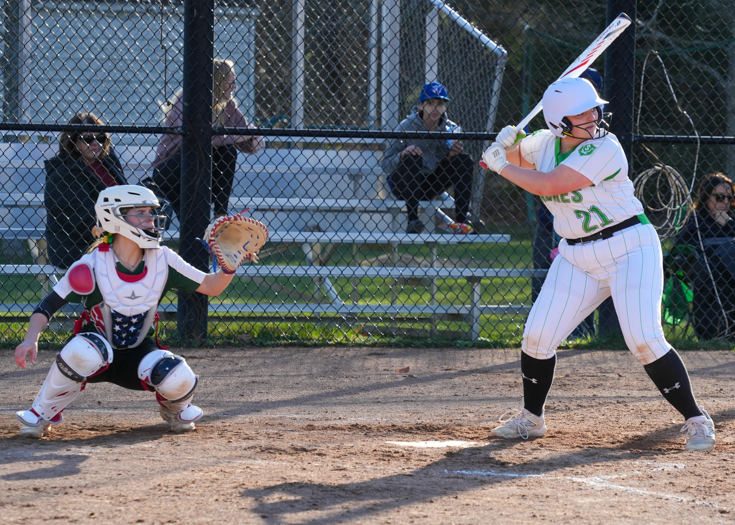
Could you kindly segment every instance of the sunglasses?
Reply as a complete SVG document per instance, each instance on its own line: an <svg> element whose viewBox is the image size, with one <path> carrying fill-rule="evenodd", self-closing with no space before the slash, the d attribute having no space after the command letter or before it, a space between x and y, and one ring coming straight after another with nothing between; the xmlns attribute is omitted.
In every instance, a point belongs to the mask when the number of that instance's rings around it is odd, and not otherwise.
<svg viewBox="0 0 735 525"><path fill-rule="evenodd" d="M733 200L734 196L730 194L725 194L713 193L712 195L718 204L725 201L730 202L734 201Z"/></svg>
<svg viewBox="0 0 735 525"><path fill-rule="evenodd" d="M101 144L106 143L109 139L108 135L100 133L102 134L93 135L91 134L78 136L76 140L81 140L87 144L91 144L96 141Z"/></svg>

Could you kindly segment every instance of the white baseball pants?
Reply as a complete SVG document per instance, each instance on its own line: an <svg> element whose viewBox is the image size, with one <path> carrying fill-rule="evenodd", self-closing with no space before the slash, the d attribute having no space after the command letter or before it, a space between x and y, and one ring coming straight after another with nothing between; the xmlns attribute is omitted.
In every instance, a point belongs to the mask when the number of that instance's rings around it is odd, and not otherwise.
<svg viewBox="0 0 735 525"><path fill-rule="evenodd" d="M649 364L666 354L671 348L664 336L661 321L661 305L663 289L663 271L660 241L653 226L640 224L615 233L610 239L570 246L562 239L558 255L553 262L541 291L529 314L524 331L522 350L530 356L539 359L550 359L557 348L585 318L597 308L607 297L612 296L620 324L627 346L644 365Z"/></svg>

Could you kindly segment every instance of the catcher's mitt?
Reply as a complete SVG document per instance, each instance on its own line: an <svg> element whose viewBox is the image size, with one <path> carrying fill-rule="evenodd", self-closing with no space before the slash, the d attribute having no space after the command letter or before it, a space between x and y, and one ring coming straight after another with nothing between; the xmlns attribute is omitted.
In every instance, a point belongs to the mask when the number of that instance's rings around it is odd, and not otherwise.
<svg viewBox="0 0 735 525"><path fill-rule="evenodd" d="M248 217L243 217L242 213L216 219L206 230L204 240L208 245L214 257L213 266L220 265L224 273L233 274L244 261L257 262L257 254L268 239L268 229L263 223Z"/></svg>

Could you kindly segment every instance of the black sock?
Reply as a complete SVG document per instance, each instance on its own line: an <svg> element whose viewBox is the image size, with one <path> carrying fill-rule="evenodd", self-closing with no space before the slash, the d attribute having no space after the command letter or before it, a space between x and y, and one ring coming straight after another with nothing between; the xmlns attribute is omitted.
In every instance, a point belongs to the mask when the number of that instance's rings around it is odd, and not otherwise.
<svg viewBox="0 0 735 525"><path fill-rule="evenodd" d="M689 377L685 366L677 352L673 349L654 362L643 366L647 373L667 401L687 419L698 416L703 415L694 398Z"/></svg>
<svg viewBox="0 0 735 525"><path fill-rule="evenodd" d="M552 358L544 360L536 359L522 352L521 355L521 369L523 378L524 408L529 411L538 416L542 416L545 402L553 382L556 359L556 353Z"/></svg>

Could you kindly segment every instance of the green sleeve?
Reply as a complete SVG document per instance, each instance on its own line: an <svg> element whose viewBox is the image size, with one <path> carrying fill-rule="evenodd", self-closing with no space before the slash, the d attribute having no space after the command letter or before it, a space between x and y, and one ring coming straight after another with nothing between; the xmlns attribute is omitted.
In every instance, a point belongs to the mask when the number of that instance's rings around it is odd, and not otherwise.
<svg viewBox="0 0 735 525"><path fill-rule="evenodd" d="M194 292L199 288L200 284L193 280L186 277L171 267L169 267L169 272L163 295L172 290L181 290L190 293Z"/></svg>

